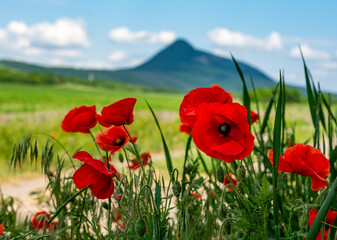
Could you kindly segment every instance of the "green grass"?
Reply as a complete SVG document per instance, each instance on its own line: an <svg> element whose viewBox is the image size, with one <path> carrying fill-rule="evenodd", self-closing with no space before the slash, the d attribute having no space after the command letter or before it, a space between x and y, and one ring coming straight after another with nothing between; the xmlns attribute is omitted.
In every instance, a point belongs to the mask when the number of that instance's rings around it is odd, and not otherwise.
<svg viewBox="0 0 337 240"><path fill-rule="evenodd" d="M146 109L144 98L148 101L154 109L177 111L183 96L182 94L174 93L159 93L143 91L138 90L130 92L130 90L117 90L98 87L83 86L71 84L53 85L38 85L0 84L0 113L34 112L38 112L68 110L76 106L85 105L96 105L98 111L104 106L108 105L122 98L130 97L134 97L138 99L135 109Z"/></svg>
<svg viewBox="0 0 337 240"><path fill-rule="evenodd" d="M125 97L134 97L138 99L135 109L135 122L129 127L133 135L139 136L138 142L144 152L159 153L163 151L160 134L156 127L152 116L145 103L144 98L148 101L154 110L158 118L170 151L176 152L184 150L188 135L178 132L180 121L178 113L183 94L149 92L141 91L118 90L69 84L55 86L8 84L0 84L0 182L13 176L13 172L8 170L12 150L15 143L19 141L22 136L34 132L40 132L50 134L56 134L56 138L72 153L80 146L85 150L96 155L96 150L89 135L77 133L65 133L60 129L60 124L65 114L75 106L86 105L96 105L98 113L101 108ZM304 103L292 103L287 105L287 125L296 127L296 138L297 142L303 142L312 136L313 130L308 106ZM181 166L183 162L183 156L172 157L174 167ZM24 173L29 175L33 172L31 167L27 166L16 175ZM164 157L162 162L157 163L157 167L166 169ZM46 141L47 137L40 136L41 145ZM100 128L95 128L93 133L98 133ZM252 103L252 109L255 109L255 103ZM57 146L57 150L61 151L61 147ZM265 109L262 103L261 109Z"/></svg>

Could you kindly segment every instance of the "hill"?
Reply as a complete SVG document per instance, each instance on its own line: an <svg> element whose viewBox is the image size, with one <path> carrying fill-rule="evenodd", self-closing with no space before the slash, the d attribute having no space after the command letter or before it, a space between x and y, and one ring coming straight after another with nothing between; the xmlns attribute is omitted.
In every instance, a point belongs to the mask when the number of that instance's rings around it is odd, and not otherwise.
<svg viewBox="0 0 337 240"><path fill-rule="evenodd" d="M198 87L205 87L213 84L217 84L229 91L241 91L242 84L233 62L231 59L219 57L206 52L194 49L189 43L183 40L178 40L165 48L146 62L138 67L128 69L114 70L75 69L71 68L48 67L13 61L0 61L0 65L25 72L35 72L50 73L60 76L71 76L88 79L92 78L130 84L140 85L159 88L167 88L185 91ZM256 88L263 87L269 87L275 85L275 82L264 73L248 64L238 61L239 64L242 69L244 74L248 78L253 77Z"/></svg>

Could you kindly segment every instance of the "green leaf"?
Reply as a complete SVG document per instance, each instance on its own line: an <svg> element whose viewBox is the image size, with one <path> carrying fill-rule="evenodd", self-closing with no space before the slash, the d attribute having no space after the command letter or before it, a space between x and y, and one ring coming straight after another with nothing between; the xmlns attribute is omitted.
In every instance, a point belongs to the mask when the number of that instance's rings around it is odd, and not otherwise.
<svg viewBox="0 0 337 240"><path fill-rule="evenodd" d="M262 188L261 190L262 194L262 198L264 202L268 202L267 201L270 195L269 189L269 185L268 181L265 174L264 176L263 174L262 181Z"/></svg>
<svg viewBox="0 0 337 240"><path fill-rule="evenodd" d="M234 63L238 73L242 81L243 85L243 101L244 105L247 109L247 120L249 124L249 128L251 125L251 115L250 110L251 112L250 103L250 98L248 92L248 90L244 76L241 69L239 65L233 56L232 54L231 56Z"/></svg>
<svg viewBox="0 0 337 240"><path fill-rule="evenodd" d="M281 140L282 116L282 108L283 92L283 88L284 84L282 82L282 77L280 77L280 90L276 111L274 127L273 138L273 205L274 221L275 229L277 229L275 232L275 239L277 240L279 239L278 222L278 207L277 188L278 166L279 157L281 154Z"/></svg>
<svg viewBox="0 0 337 240"><path fill-rule="evenodd" d="M267 107L263 121L260 132L261 136L263 134L267 125L269 118L272 107L275 101L275 97L274 99L275 93L276 91L279 85L280 84L278 84L273 92L272 97L269 102Z"/></svg>
<svg viewBox="0 0 337 240"><path fill-rule="evenodd" d="M156 182L155 187L155 203L158 211L160 212L161 200L161 187L159 182L160 181Z"/></svg>
<svg viewBox="0 0 337 240"><path fill-rule="evenodd" d="M312 240L316 239L316 237L320 230L322 222L325 218L328 212L330 206L334 197L335 197L335 192L337 185L337 178L336 178L330 191L327 197L317 215L307 235L307 240Z"/></svg>
<svg viewBox="0 0 337 240"><path fill-rule="evenodd" d="M172 161L168 147L165 139L161 129L157 118L154 112L148 102L145 99L145 101L151 112L153 116L157 126L160 132L161 137L165 154L167 168L170 176L172 175L173 167Z"/></svg>
<svg viewBox="0 0 337 240"><path fill-rule="evenodd" d="M314 126L316 126L316 115L317 109L316 100L313 93L310 80L310 74L309 70L306 64L300 47L300 51L304 67L305 76L306 84L307 95L309 104L310 110L311 115Z"/></svg>

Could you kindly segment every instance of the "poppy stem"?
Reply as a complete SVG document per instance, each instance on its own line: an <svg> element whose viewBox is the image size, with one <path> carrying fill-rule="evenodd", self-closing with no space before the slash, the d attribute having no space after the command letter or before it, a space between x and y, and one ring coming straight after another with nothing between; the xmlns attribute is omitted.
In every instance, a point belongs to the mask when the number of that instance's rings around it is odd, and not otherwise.
<svg viewBox="0 0 337 240"><path fill-rule="evenodd" d="M54 214L49 220L44 229L43 234L44 235L46 231L47 228L50 224L58 215L68 204L70 202L73 200L79 195L83 192L87 190L90 187L88 186L82 189L78 192L74 194L64 203L58 208Z"/></svg>
<svg viewBox="0 0 337 240"><path fill-rule="evenodd" d="M143 164L141 160L141 158L138 151L132 138L129 132L125 126L124 124L123 127L127 134L132 144L135 151L136 157L139 162L143 172L144 172L143 165Z"/></svg>
<svg viewBox="0 0 337 240"><path fill-rule="evenodd" d="M97 150L102 160L103 158L101 151L100 151L98 146L95 140L95 138L90 130L90 134L93 140ZM108 159L107 160L108 162Z"/></svg>
<svg viewBox="0 0 337 240"><path fill-rule="evenodd" d="M37 135L43 135L47 136L51 138L60 145L65 152L66 154L69 158L73 168L74 168L75 172L76 170L76 168L73 162L72 158L69 153L60 141L59 141L54 137L48 134L44 133L35 132L34 134Z"/></svg>

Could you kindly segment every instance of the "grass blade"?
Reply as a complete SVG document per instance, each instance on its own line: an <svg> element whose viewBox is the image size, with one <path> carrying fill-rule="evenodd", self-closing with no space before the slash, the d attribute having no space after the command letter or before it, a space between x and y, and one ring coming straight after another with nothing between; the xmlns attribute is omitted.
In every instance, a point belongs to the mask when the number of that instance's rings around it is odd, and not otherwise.
<svg viewBox="0 0 337 240"><path fill-rule="evenodd" d="M309 104L310 112L314 126L316 126L316 113L317 111L316 100L313 93L310 80L310 74L304 59L301 48L300 47L300 51L304 67L305 76L306 84L307 96Z"/></svg>
<svg viewBox="0 0 337 240"><path fill-rule="evenodd" d="M336 178L331 189L327 197L317 215L307 235L307 239L309 240L313 240L317 238L316 237L320 230L322 222L325 218L326 216L332 201L335 196L335 192L337 185L337 180Z"/></svg>
<svg viewBox="0 0 337 240"><path fill-rule="evenodd" d="M166 163L168 171L169 171L169 175L171 176L173 170L173 166L172 161L168 147L165 139L160 126L157 118L154 112L148 102L145 100L146 103L152 114L158 128L161 136L162 141L165 154Z"/></svg>
<svg viewBox="0 0 337 240"><path fill-rule="evenodd" d="M282 101L284 100L283 95L283 88L282 77L280 77L280 88L278 101L276 111L274 127L273 138L273 192L273 212L274 216L275 234L275 239L277 240L279 239L278 208L277 185L278 171L278 165L279 157L281 154L281 140L282 116Z"/></svg>
<svg viewBox="0 0 337 240"><path fill-rule="evenodd" d="M244 105L247 109L247 118L249 125L250 128L251 126L251 115L250 110L251 112L250 103L250 98L248 92L248 90L244 76L241 69L239 65L233 56L232 54L231 56L234 63L238 73L242 81L243 85L243 103Z"/></svg>

